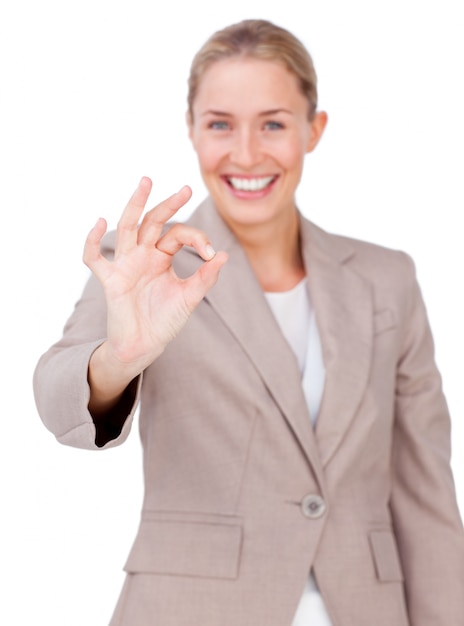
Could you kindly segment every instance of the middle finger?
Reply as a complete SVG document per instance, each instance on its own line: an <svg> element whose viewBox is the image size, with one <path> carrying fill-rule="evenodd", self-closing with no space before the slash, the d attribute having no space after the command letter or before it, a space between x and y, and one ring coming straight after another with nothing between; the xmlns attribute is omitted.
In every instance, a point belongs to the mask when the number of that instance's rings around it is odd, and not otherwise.
<svg viewBox="0 0 464 626"><path fill-rule="evenodd" d="M189 200L192 194L190 187L184 186L180 191L174 194L156 206L146 214L142 222L138 231L138 244L144 246L151 247L156 244L161 235L166 222L173 217L178 210Z"/></svg>

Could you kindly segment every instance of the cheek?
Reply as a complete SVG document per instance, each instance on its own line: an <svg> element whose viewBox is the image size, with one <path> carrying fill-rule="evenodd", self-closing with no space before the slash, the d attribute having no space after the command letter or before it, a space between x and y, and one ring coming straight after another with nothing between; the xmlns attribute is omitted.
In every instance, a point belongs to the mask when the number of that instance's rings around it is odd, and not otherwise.
<svg viewBox="0 0 464 626"><path fill-rule="evenodd" d="M204 144L197 150L197 154L199 162L200 168L204 173L213 172L218 169L223 155L221 151L218 146L213 144L205 145Z"/></svg>
<svg viewBox="0 0 464 626"><path fill-rule="evenodd" d="M300 143L302 142L295 141L294 143L288 144L285 148L280 151L279 156L279 160L282 166L289 170L301 170L306 153L305 146Z"/></svg>

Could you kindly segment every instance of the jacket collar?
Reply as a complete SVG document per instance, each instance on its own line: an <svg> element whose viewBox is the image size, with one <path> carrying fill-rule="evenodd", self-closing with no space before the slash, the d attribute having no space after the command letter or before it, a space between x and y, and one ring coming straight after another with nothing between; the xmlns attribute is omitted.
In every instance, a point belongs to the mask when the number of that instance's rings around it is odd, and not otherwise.
<svg viewBox="0 0 464 626"><path fill-rule="evenodd" d="M323 397L315 431L322 462L325 466L339 447L353 420L367 385L371 362L373 331L373 297L371 285L353 269L351 261L356 255L349 240L327 233L302 217L301 224L302 246L311 299L321 340L326 373Z"/></svg>
<svg viewBox="0 0 464 626"><path fill-rule="evenodd" d="M311 300L320 334L326 373L324 393L315 431L313 431L301 384L301 377L294 354L283 336L265 298L243 250L208 197L188 220L188 224L206 232L216 250L226 250L230 259L222 269L219 280L205 297L226 324L257 369L266 386L294 433L310 462L322 488L323 482L322 467L327 464L340 444L353 419L367 382L370 363L372 335L372 299L369 285L348 267L353 251L347 240L327 233L301 216L302 247ZM196 268L203 262L192 249Z"/></svg>

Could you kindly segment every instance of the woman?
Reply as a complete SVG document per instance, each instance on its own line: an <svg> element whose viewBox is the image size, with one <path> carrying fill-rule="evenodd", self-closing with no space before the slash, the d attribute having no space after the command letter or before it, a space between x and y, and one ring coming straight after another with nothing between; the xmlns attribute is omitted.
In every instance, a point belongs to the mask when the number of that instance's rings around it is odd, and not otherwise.
<svg viewBox="0 0 464 626"><path fill-rule="evenodd" d="M62 337L40 360L35 375L36 400L43 421L62 443L85 448L107 448L122 443L128 435L136 406L140 403L140 426L144 452L145 494L141 525L125 567L127 577L111 626L285 626L462 626L464 611L464 539L450 468L449 418L433 356L432 339L410 259L405 254L326 233L300 216L294 201L306 154L317 146L328 119L317 107L316 77L309 53L290 33L266 21L248 20L215 33L194 58L189 83L188 131L210 196L185 224L166 224L191 196L187 186L142 216L151 188L150 179L143 178L122 215L116 233L103 237L107 225L100 219L88 236L83 259L94 273Z"/></svg>

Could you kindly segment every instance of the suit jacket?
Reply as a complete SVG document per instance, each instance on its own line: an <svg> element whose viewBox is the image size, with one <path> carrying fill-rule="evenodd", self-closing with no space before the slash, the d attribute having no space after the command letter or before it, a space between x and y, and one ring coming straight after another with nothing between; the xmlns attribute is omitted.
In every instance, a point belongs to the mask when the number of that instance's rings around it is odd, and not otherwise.
<svg viewBox="0 0 464 626"><path fill-rule="evenodd" d="M145 494L140 528L125 566L127 578L110 626L290 626L308 574L312 567L334 626L462 626L464 622L464 538L450 468L450 421L433 355L433 343L411 260L403 253L327 233L301 217L302 246L312 302L322 342L326 379L318 422L313 431L301 385L301 376L293 353L279 329L241 247L207 199L188 222L208 233L215 248L230 253L217 284L200 304L181 333L128 391L115 433L98 435L88 409L87 365L91 353L105 338L106 314L103 293L95 278L91 278L60 340L41 358L35 373L35 397L42 420L62 443L90 449L121 444L129 432L136 405L140 398L140 430L144 453ZM190 275L203 261L187 247L175 256L175 269L180 276ZM107 242L107 254L111 254L111 236Z"/></svg>

